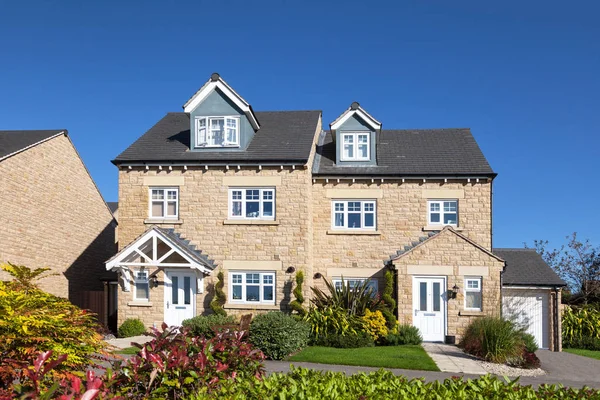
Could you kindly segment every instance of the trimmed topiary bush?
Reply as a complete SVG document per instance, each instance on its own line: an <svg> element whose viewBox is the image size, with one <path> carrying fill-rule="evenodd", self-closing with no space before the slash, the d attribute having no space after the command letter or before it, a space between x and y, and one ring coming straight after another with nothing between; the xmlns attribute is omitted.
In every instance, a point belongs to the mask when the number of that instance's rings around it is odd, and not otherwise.
<svg viewBox="0 0 600 400"><path fill-rule="evenodd" d="M422 342L422 336L418 328L407 324L403 324L399 325L397 331L392 333L388 334L382 342L383 345L393 346L402 345L420 345Z"/></svg>
<svg viewBox="0 0 600 400"><path fill-rule="evenodd" d="M292 316L281 312L269 312L269 313L256 316L253 320L250 326L250 330L249 341L263 352L268 359L279 360L301 349L307 345L310 333L310 326L306 323L298 320Z"/></svg>
<svg viewBox="0 0 600 400"><path fill-rule="evenodd" d="M295 311L300 319L306 315L306 310L303 305L305 299L302 292L302 288L304 280L304 275L302 271L298 271L296 275L296 286L293 292L295 299L289 304L293 311Z"/></svg>
<svg viewBox="0 0 600 400"><path fill-rule="evenodd" d="M146 328L141 320L137 319L129 318L124 321L122 325L118 329L118 333L119 337L123 338L136 336L146 334Z"/></svg>
<svg viewBox="0 0 600 400"><path fill-rule="evenodd" d="M388 269L385 273L385 284L384 289L382 295L382 300L384 304L381 310L382 313L385 318L388 329L394 329L397 325L398 322L394 314L396 307L396 302L393 297L394 285L394 273Z"/></svg>
<svg viewBox="0 0 600 400"><path fill-rule="evenodd" d="M235 324L236 322L235 317L231 316L225 316L214 314L213 315L201 316L197 316L183 321L182 324L184 327L189 328L191 333L195 336L198 336L206 338L211 338L215 336L213 328L218 326Z"/></svg>
<svg viewBox="0 0 600 400"><path fill-rule="evenodd" d="M366 332L360 331L362 332L352 333L345 335L333 334L326 337L321 337L315 340L314 345L327 347L342 348L353 348L370 347L374 346L374 342L372 337Z"/></svg>
<svg viewBox="0 0 600 400"><path fill-rule="evenodd" d="M222 270L217 274L217 282L215 285L215 292L213 300L210 303L210 307L213 312L217 315L226 316L227 314L223 307L226 301L226 296L223 291L224 285L224 274Z"/></svg>

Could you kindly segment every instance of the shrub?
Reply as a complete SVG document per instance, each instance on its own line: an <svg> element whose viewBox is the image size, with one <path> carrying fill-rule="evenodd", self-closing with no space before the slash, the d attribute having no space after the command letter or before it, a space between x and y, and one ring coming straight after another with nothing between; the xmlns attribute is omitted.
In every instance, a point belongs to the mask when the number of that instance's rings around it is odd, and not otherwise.
<svg viewBox="0 0 600 400"><path fill-rule="evenodd" d="M264 373L262 362L264 358L263 353L242 340L243 332L223 332L210 339L190 335L186 327L181 333L174 328L169 328L163 322L162 331L152 329L153 340L142 346L138 345L141 349L138 355L131 358L123 366L117 366L115 372L107 372L107 384L113 389L111 394L128 398L187 398L202 389L207 392L217 389L222 382L236 379L245 380L255 377L261 377Z"/></svg>
<svg viewBox="0 0 600 400"><path fill-rule="evenodd" d="M523 341L526 351L530 353L533 353L538 350L538 345L536 340L534 336L526 332L522 331L521 332L521 337Z"/></svg>
<svg viewBox="0 0 600 400"><path fill-rule="evenodd" d="M577 343L587 338L591 338L600 340L600 310L591 305L586 305L581 307L569 306L565 306L562 318L562 329L563 345L568 346L564 343L568 343L570 348L572 343Z"/></svg>
<svg viewBox="0 0 600 400"><path fill-rule="evenodd" d="M118 333L119 337L124 338L142 335L146 333L146 328L141 320L137 319L129 318L124 321L122 325L118 329Z"/></svg>
<svg viewBox="0 0 600 400"><path fill-rule="evenodd" d="M211 338L215 336L213 328L218 326L235 324L237 320L232 316L226 316L215 314L204 316L197 316L183 321L182 325L185 327L190 329L191 334L207 338Z"/></svg>
<svg viewBox="0 0 600 400"><path fill-rule="evenodd" d="M369 284L368 280L354 287L348 286L342 277L340 290L336 288L331 281L325 280L324 279L328 293L318 288L311 287L314 296L311 301L317 309L323 309L331 307L342 308L350 315L357 316L363 316L366 309L375 310L379 310L383 305L380 299L378 299Z"/></svg>
<svg viewBox="0 0 600 400"><path fill-rule="evenodd" d="M290 315L285 314L281 312L269 312L269 313L256 316L251 323L249 340L253 345L262 350L267 357L274 360L282 359L290 354L299 350L307 345L310 333L310 328L305 322L297 320Z"/></svg>
<svg viewBox="0 0 600 400"><path fill-rule="evenodd" d="M509 359L514 359L522 355L524 347L522 336L511 321L496 317L483 317L475 320L468 326L462 339L459 345L468 353L495 363L506 363Z"/></svg>
<svg viewBox="0 0 600 400"><path fill-rule="evenodd" d="M563 340L563 346L567 348L573 348L600 351L600 339L595 338L591 337L583 337L581 338L574 338L567 340Z"/></svg>
<svg viewBox="0 0 600 400"><path fill-rule="evenodd" d="M96 332L99 328L95 315L73 305L66 299L55 296L41 290L33 283L37 279L43 278L47 268L30 269L26 267L7 264L1 268L15 278L9 282L0 281L0 388L7 382L18 378L23 371L19 367L14 368L9 365L7 359L33 364L39 352L53 351L51 358L55 360L60 354L69 356L52 373L61 373L65 371L83 371L94 362L91 356L96 353L101 353L103 346L102 337Z"/></svg>
<svg viewBox="0 0 600 400"><path fill-rule="evenodd" d="M393 297L394 287L394 274L391 270L387 270L384 277L385 279L385 284L384 289L382 295L383 306L381 310L386 320L387 326L390 330L396 328L398 322L394 314L396 307L396 302Z"/></svg>
<svg viewBox="0 0 600 400"><path fill-rule="evenodd" d="M370 347L374 346L374 342L372 337L366 332L358 332L356 333L351 333L346 335L332 334L326 337L322 337L318 338L314 341L314 344L319 346L339 348L351 348Z"/></svg>
<svg viewBox="0 0 600 400"><path fill-rule="evenodd" d="M391 346L404 345L420 345L422 342L422 336L418 328L411 325L405 324L401 324L398 328L396 332L389 333L382 342L382 344Z"/></svg>
<svg viewBox="0 0 600 400"><path fill-rule="evenodd" d="M388 332L388 329L386 325L386 321L382 314L379 310L372 312L368 309L365 309L365 315L361 318L363 325L364 331L370 335L374 341L376 341L383 337L387 336Z"/></svg>
<svg viewBox="0 0 600 400"><path fill-rule="evenodd" d="M326 337L332 334L339 335L355 334L362 329L362 325L361 321L358 317L348 314L346 310L340 307L330 306L319 309L312 307L303 319L309 324L311 331L312 338Z"/></svg>
<svg viewBox="0 0 600 400"><path fill-rule="evenodd" d="M296 286L293 292L295 299L289 304L293 311L295 311L300 318L304 317L306 314L306 310L303 306L304 301L304 297L302 291L302 287L304 280L304 275L302 271L296 272Z"/></svg>
<svg viewBox="0 0 600 400"><path fill-rule="evenodd" d="M223 291L224 283L224 274L222 270L217 274L217 282L215 285L215 292L213 300L210 303L210 307L213 312L217 315L226 316L226 312L223 307L226 301L226 296Z"/></svg>

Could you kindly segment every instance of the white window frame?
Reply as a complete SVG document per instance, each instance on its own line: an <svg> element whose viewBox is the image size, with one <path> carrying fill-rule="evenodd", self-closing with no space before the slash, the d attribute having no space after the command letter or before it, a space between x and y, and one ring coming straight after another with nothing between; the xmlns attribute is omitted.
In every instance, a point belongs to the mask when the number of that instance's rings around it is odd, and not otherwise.
<svg viewBox="0 0 600 400"><path fill-rule="evenodd" d="M374 289L373 296L377 295L379 292L379 284L378 279L370 278L364 278L352 277L348 278L344 277L343 280L346 284L354 287L365 282L365 281L369 281L370 283L374 283ZM332 279L332 283L337 290L341 289L342 281L342 277ZM349 284L354 281L354 285Z"/></svg>
<svg viewBox="0 0 600 400"><path fill-rule="evenodd" d="M464 278L464 309L471 311L482 311L483 300L482 289L482 277L474 277L470 276ZM472 308L467 307L467 293L469 292L480 293L480 297L481 301L480 307L476 307ZM469 283L473 282L477 282L477 288L469 287Z"/></svg>
<svg viewBox="0 0 600 400"><path fill-rule="evenodd" d="M232 147L240 147L240 116L211 116L205 117L196 117L195 122L195 148L209 148ZM214 137L211 132L212 120L223 120L224 133L223 144L214 144ZM235 141L231 142L227 141L228 131L228 122L235 121ZM204 137L203 139L200 130L200 121L204 121ZM212 141L212 143L208 142Z"/></svg>
<svg viewBox="0 0 600 400"><path fill-rule="evenodd" d="M377 202L373 199L334 199L331 203L331 230L346 230L369 231L375 231L377 227ZM361 204L361 227L357 228L352 227L348 227L348 203L354 203L359 201ZM335 215L341 211L336 211L336 204L342 204L344 205L342 213L344 214L344 226L336 226L336 222ZM373 227L365 227L365 214L370 214L373 213ZM373 204L373 211L365 211L365 204Z"/></svg>
<svg viewBox="0 0 600 400"><path fill-rule="evenodd" d="M341 161L370 161L371 159L370 153L371 141L371 131L358 131L356 132L341 132L340 137L340 157ZM359 156L358 148L359 144L358 140L359 136L367 136L367 143L366 141L367 148L367 156L365 157ZM345 142L345 138L349 136L353 137L353 155L347 157L344 148Z"/></svg>
<svg viewBox="0 0 600 400"><path fill-rule="evenodd" d="M458 199L441 199L437 200L435 199L431 199L427 201L427 222L429 226L452 226L456 227L459 226L459 212L460 212ZM431 217L432 212L431 209L431 204L438 203L440 210L439 212L440 216L440 222L432 222ZM444 212L444 202L456 202L456 212ZM444 224L444 214L456 214L456 224Z"/></svg>
<svg viewBox="0 0 600 400"><path fill-rule="evenodd" d="M228 191L228 219L233 220L275 220L276 216L276 191L275 187L230 187ZM256 217L247 217L245 212L247 200L246 195L247 190L259 190L259 215ZM264 216L264 202L272 202L272 216ZM241 202L242 215L233 215L233 202ZM242 194L241 199L233 199L233 193L241 190ZM265 199L264 196L265 192L272 192L272 199ZM257 200L249 200L253 202Z"/></svg>
<svg viewBox="0 0 600 400"><path fill-rule="evenodd" d="M150 288L149 275L147 270L143 270L135 270L133 276L134 274L134 286L133 297L134 301L139 302L148 302L150 295ZM148 288L147 292L149 297L138 298L138 292L137 285L140 284L145 284ZM144 274L145 278L140 278L137 274Z"/></svg>
<svg viewBox="0 0 600 400"><path fill-rule="evenodd" d="M172 219L177 220L179 217L179 187L149 187L149 206L148 213L149 219ZM168 191L176 191L175 208L175 215L168 215L168 203L174 201L169 199L168 198ZM163 202L163 210L164 212L163 216L153 216L152 210L152 206L154 202L159 202L161 201ZM163 191L163 199L161 200L154 200L152 196L154 190L159 190Z"/></svg>
<svg viewBox="0 0 600 400"><path fill-rule="evenodd" d="M277 295L276 288L276 271L254 271L236 270L229 272L228 291L228 302L234 304L258 304L275 305ZM246 300L247 290L248 285L254 286L259 285L259 301L250 301ZM247 284L247 274L259 274L259 284ZM264 288L269 286L273 287L273 300L264 300ZM233 299L233 285L242 287L241 299ZM242 277L242 283L234 283L233 279L235 274ZM272 283L264 283L264 277L271 277Z"/></svg>

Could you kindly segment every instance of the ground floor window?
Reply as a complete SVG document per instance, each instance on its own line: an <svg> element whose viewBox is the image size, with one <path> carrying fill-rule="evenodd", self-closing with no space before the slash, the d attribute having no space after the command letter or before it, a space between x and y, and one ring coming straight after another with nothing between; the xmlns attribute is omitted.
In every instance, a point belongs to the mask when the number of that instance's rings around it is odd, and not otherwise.
<svg viewBox="0 0 600 400"><path fill-rule="evenodd" d="M368 281L368 286L372 291L373 295L376 295L378 292L378 279L362 278L344 278L342 284L342 278L334 278L332 281L334 286L337 290L341 290L344 283L352 289L362 284L366 281Z"/></svg>
<svg viewBox="0 0 600 400"><path fill-rule="evenodd" d="M482 307L482 281L481 277L466 277L464 282L465 304L464 303L465 310L470 310L481 311Z"/></svg>
<svg viewBox="0 0 600 400"><path fill-rule="evenodd" d="M149 286L148 271L142 270L138 270L140 271L135 271L135 277L134 281L135 285L134 294L134 299L137 301L149 301Z"/></svg>
<svg viewBox="0 0 600 400"><path fill-rule="evenodd" d="M229 299L231 303L269 304L275 304L275 272L246 272L236 271L229 274Z"/></svg>

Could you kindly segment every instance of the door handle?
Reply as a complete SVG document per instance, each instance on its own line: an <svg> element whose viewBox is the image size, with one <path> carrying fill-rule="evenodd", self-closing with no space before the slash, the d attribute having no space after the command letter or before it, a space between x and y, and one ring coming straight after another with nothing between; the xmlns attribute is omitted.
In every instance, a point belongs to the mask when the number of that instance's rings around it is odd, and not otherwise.
<svg viewBox="0 0 600 400"><path fill-rule="evenodd" d="M169 308L169 302L168 300L166 304L167 308Z"/></svg>
<svg viewBox="0 0 600 400"><path fill-rule="evenodd" d="M418 310L416 309L415 308L414 313L415 311L414 316L417 316Z"/></svg>

